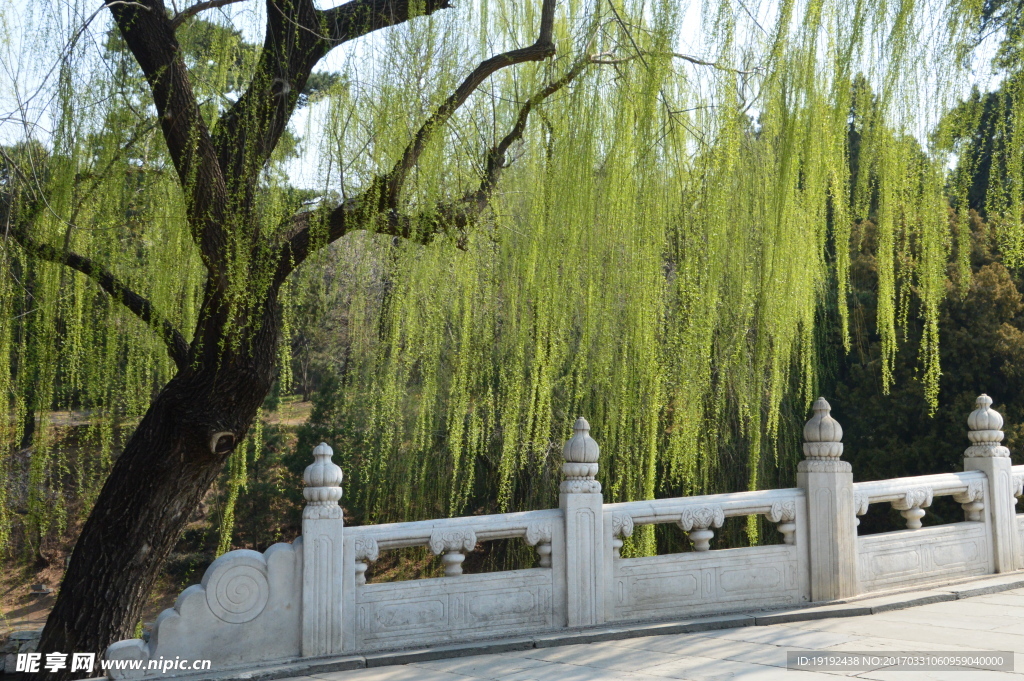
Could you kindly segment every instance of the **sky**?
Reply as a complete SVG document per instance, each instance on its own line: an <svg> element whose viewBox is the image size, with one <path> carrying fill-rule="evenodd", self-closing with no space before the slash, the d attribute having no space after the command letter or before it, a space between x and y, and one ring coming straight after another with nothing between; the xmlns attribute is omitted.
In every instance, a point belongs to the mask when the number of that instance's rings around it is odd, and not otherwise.
<svg viewBox="0 0 1024 681"><path fill-rule="evenodd" d="M30 136L46 144L51 138L56 86L61 74L61 64L66 60L91 61L97 69L104 69L101 58L104 36L111 23L109 13L100 3L77 0L5 0L0 6L0 144L8 144ZM321 165L318 143L327 108L324 101L296 112L291 123L292 129L303 141L299 157L289 164L287 171L293 184L311 188L317 185ZM251 42L262 43L264 4L259 0L246 1L208 12L203 16L228 18ZM701 57L707 53L702 41L702 14L714 8L696 0L685 4L678 48L680 52ZM320 65L317 70L344 71L361 66L360 50L373 49L369 41L384 39L381 32L335 49ZM994 37L975 56L974 81L985 91L999 85L987 65L998 38ZM736 0L760 26L771 27L778 5L774 0ZM922 138L933 125L933 121L921 120L915 134ZM973 83L953 84L956 96L966 94ZM67 49L67 35L77 36L73 49ZM756 35L739 35L739 41L757 39ZM165 0L183 5L189 0ZM696 76L701 67L693 67Z"/></svg>

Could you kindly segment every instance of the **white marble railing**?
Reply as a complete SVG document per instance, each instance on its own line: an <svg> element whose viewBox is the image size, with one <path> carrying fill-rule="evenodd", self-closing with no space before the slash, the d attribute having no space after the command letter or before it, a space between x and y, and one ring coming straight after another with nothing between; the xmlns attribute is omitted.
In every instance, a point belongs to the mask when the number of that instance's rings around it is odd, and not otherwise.
<svg viewBox="0 0 1024 681"><path fill-rule="evenodd" d="M918 529L922 527L920 520L926 513L923 509L931 505L934 497L952 496L963 505L968 520L981 520L987 490L986 485L987 477L981 470L901 478L854 483L854 505L858 516L864 515L872 503L890 503L894 509L899 510L907 522L907 529Z"/></svg>
<svg viewBox="0 0 1024 681"><path fill-rule="evenodd" d="M911 477L860 483L853 485L856 515L864 515L871 503L889 503L905 517L907 530L858 537L858 578L861 592L870 592L994 573L993 553L991 549L992 526L990 516L985 513L986 504L991 503L987 477L981 470ZM938 526L923 528L921 520L934 497L951 496L962 505L966 521Z"/></svg>
<svg viewBox="0 0 1024 681"><path fill-rule="evenodd" d="M704 614L786 607L1024 568L1024 514L1016 514L1014 506L1024 487L1024 466L1011 467L1008 450L1002 446L1002 419L984 394L969 419L971 445L965 453L964 472L854 483L850 465L842 459L842 427L831 417L828 403L819 397L804 431L805 445L796 488L605 504L597 480L599 449L582 417L565 449L558 509L345 528L340 507L342 474L325 443L318 446L306 471L302 536L290 544L276 544L265 552L231 551L214 561L199 584L188 588L157 620L150 640L123 640L108 648L108 658L151 660L181 658L216 660L222 669L266 662L328 657L541 633L613 622L682 618ZM442 560L445 577L367 584L365 572L384 550L423 545ZM463 575L462 562L480 541L520 538L536 550L536 568ZM728 517L763 515L780 531L782 544L711 551L713 536ZM692 541L692 552L644 557L622 558L621 549L638 525L674 524ZM900 510L909 529L857 537L858 516L881 502ZM964 507L965 521L923 528L921 519L936 496L951 496ZM134 676L161 676L156 669L137 672Z"/></svg>
<svg viewBox="0 0 1024 681"><path fill-rule="evenodd" d="M726 610L792 606L809 601L806 520L806 497L803 489L793 488L611 504L605 505L606 536L611 535L613 550L606 566L610 592L606 608L606 621L631 621L704 614ZM630 536L637 525L674 523L687 533L695 552L636 558L619 558L620 537ZM784 544L709 551L715 528L720 528L727 517L742 517L762 514L777 525Z"/></svg>
<svg viewBox="0 0 1024 681"><path fill-rule="evenodd" d="M564 618L564 551L554 556L552 545L562 546L563 513L560 509L349 528L346 532L346 552L353 554L353 562L344 566L344 577L354 576L350 588L343 589L342 613L348 615L344 619L342 651L366 651L473 640L503 634L512 635L521 630L549 630ZM380 550L426 545L445 565L445 578L376 584L365 584L366 563L376 559ZM538 568L464 576L461 562L479 541L519 537L536 548Z"/></svg>

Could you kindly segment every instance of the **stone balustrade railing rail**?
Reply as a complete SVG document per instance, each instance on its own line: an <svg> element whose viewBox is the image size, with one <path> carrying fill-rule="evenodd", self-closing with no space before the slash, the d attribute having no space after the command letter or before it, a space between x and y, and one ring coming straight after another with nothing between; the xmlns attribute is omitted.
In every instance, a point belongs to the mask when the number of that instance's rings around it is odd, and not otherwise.
<svg viewBox="0 0 1024 681"><path fill-rule="evenodd" d="M1024 466L1013 466L1002 442L1002 418L983 394L970 418L963 472L854 483L851 465L843 460L842 429L821 397L804 429L804 460L799 463L796 488L604 504L597 476L600 451L585 419L579 418L565 450L558 509L345 528L340 505L343 475L326 443L314 448L314 462L306 469L302 536L289 544L276 544L263 553L238 549L222 556L157 619L150 640L131 639L113 644L106 653L109 659L142 660L143 670L110 672L113 679L160 676L160 659L213 659L220 669L531 634L617 622L684 618L703 614L790 607L1024 568L1024 516L1014 509L1024 490ZM383 551L412 546L427 546L443 563L445 577L367 584L366 571ZM465 575L461 563L480 541L519 538L536 549L535 568ZM777 526L782 543L712 551L710 542L727 517L762 515ZM676 524L695 550L678 554L625 558L620 550L638 525ZM906 518L906 529L858 537L857 526L871 504L889 503ZM963 508L965 521L926 527L921 521L936 496L952 496Z"/></svg>

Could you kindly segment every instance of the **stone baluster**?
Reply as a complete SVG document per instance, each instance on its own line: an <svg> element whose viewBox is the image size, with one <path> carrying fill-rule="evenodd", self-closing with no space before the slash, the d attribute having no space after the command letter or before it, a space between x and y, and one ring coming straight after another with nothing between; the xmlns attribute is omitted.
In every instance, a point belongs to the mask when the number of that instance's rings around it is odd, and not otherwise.
<svg viewBox="0 0 1024 681"><path fill-rule="evenodd" d="M696 551L708 551L710 547L710 541L715 534L710 528L720 528L724 522L724 512L721 506L716 505L686 507L682 512L678 524L686 532Z"/></svg>
<svg viewBox="0 0 1024 681"><path fill-rule="evenodd" d="M779 532L783 535L784 543L792 546L795 542L796 522L796 502L791 500L791 501L773 503L771 509L766 515L771 522L775 523Z"/></svg>
<svg viewBox="0 0 1024 681"><path fill-rule="evenodd" d="M379 556L379 549L377 541L371 537L363 537L355 540L354 545L354 553L355 585L366 585L366 578L365 574L368 568L369 564L377 560Z"/></svg>
<svg viewBox="0 0 1024 681"><path fill-rule="evenodd" d="M621 558L621 549L624 544L624 539L631 536L634 530L634 523L632 517L626 513L613 513L612 518L612 548L614 558Z"/></svg>
<svg viewBox="0 0 1024 681"><path fill-rule="evenodd" d="M603 623L605 617L604 598L605 585L603 500L600 483L595 479L598 470L599 446L589 435L590 426L581 416L574 425L575 434L564 446L563 480L560 486L559 505L563 512L565 525L567 624L572 627Z"/></svg>
<svg viewBox="0 0 1024 681"><path fill-rule="evenodd" d="M552 560L551 556L552 552L552 548L550 542L541 543L536 546L536 551L538 555L538 567L544 568L548 568L552 567Z"/></svg>
<svg viewBox="0 0 1024 681"><path fill-rule="evenodd" d="M965 513L965 518L967 521L980 522L984 520L984 492L982 484L978 481L969 483L968 488L965 492L954 494L953 497L956 502L960 503Z"/></svg>
<svg viewBox="0 0 1024 681"><path fill-rule="evenodd" d="M342 647L343 512L338 502L342 496L342 471L331 459L333 451L325 442L313 449L314 462L306 468L303 477L305 485L303 495L307 502L303 512L302 529L303 560L302 621L302 653L304 657L319 656L341 653Z"/></svg>
<svg viewBox="0 0 1024 681"><path fill-rule="evenodd" d="M528 526L525 537L527 544L534 547L538 556L538 566L542 568L550 568L552 565L552 548L551 544L552 540L552 528L550 523L536 523Z"/></svg>
<svg viewBox="0 0 1024 681"><path fill-rule="evenodd" d="M860 522L859 517L864 515L868 512L869 506L869 498L867 494L855 492L854 495L854 508L855 512L854 525L859 526Z"/></svg>
<svg viewBox="0 0 1024 681"><path fill-rule="evenodd" d="M830 404L820 396L813 405L814 416L805 424L803 452L806 458L798 464L798 485L806 492L811 588L811 600L826 601L850 597L857 594L856 517L854 507L852 469L850 464L840 459L843 450L841 425L830 415Z"/></svg>
<svg viewBox="0 0 1024 681"><path fill-rule="evenodd" d="M429 544L431 551L436 555L440 555L445 569L445 576L458 576L463 574L462 564L465 559L465 553L473 550L477 542L475 531L468 530L436 530L431 533Z"/></svg>
<svg viewBox="0 0 1024 681"><path fill-rule="evenodd" d="M1021 541L1016 519L1012 467L1009 450L1001 444L1004 437L1002 430L1003 420L999 413L991 408L993 400L983 393L977 399L976 408L968 418L969 431L968 436L972 444L965 450L964 470L982 470L988 478L990 498L987 511L993 527L993 555L997 573L1011 572L1024 567L1024 558L1021 554Z"/></svg>
<svg viewBox="0 0 1024 681"><path fill-rule="evenodd" d="M891 502L893 508L900 511L905 520L908 529L914 530L922 528L921 518L927 513L922 509L931 505L933 498L933 490L928 487L918 487L906 491L899 500Z"/></svg>
<svg viewBox="0 0 1024 681"><path fill-rule="evenodd" d="M1024 495L1024 474L1017 474L1012 477L1014 491L1013 492L1015 499L1014 504L1016 505Z"/></svg>

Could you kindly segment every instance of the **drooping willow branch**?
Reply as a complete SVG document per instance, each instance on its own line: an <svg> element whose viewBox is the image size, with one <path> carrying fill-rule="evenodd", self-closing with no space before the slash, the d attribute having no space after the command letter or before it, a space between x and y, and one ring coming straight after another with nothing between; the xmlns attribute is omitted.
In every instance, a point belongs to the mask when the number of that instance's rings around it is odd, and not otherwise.
<svg viewBox="0 0 1024 681"><path fill-rule="evenodd" d="M684 60L695 65L706 66L722 71L742 75L750 75L762 71L764 67L757 67L747 70L726 66L717 62L707 61L694 56L681 53L654 53L646 51L622 57L617 57L612 53L603 53L595 56L592 62L596 64L615 65L626 63L635 59L641 58L646 55L663 56L668 56Z"/></svg>
<svg viewBox="0 0 1024 681"><path fill-rule="evenodd" d="M11 225L9 233L20 244L24 251L40 259L66 266L84 274L112 297L154 330L164 342L171 358L180 371L188 365L189 345L185 338L167 318L156 310L150 301L130 288L107 269L88 258L74 252L61 250L49 244L40 242L31 237L19 225Z"/></svg>

